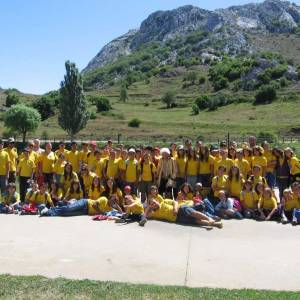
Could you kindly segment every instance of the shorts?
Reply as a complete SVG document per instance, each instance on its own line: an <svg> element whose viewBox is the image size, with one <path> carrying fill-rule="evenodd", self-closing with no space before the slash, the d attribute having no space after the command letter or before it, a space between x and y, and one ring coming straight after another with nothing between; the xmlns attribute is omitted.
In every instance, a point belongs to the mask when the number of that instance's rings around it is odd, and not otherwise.
<svg viewBox="0 0 300 300"><path fill-rule="evenodd" d="M197 224L196 221L196 220L193 216L192 218L192 213L196 210L189 206L184 205L179 208L177 216L176 223L183 224Z"/></svg>

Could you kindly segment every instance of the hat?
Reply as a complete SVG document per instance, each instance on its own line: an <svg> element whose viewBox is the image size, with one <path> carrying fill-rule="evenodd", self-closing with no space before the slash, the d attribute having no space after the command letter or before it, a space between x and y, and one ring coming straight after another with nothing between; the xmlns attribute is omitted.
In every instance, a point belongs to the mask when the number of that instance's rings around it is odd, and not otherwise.
<svg viewBox="0 0 300 300"><path fill-rule="evenodd" d="M179 145L178 150L178 151L181 150L185 150L184 146L183 145Z"/></svg>
<svg viewBox="0 0 300 300"><path fill-rule="evenodd" d="M97 145L96 141L90 141L90 143L89 144L93 146L97 146Z"/></svg>
<svg viewBox="0 0 300 300"><path fill-rule="evenodd" d="M25 149L24 147L24 152L30 152L30 150L27 146Z"/></svg>
<svg viewBox="0 0 300 300"><path fill-rule="evenodd" d="M124 187L124 191L127 192L131 192L131 187L128 185Z"/></svg>
<svg viewBox="0 0 300 300"><path fill-rule="evenodd" d="M128 151L128 153L134 153L135 155L136 152L134 148L130 148Z"/></svg>
<svg viewBox="0 0 300 300"><path fill-rule="evenodd" d="M170 150L167 148L162 148L160 151L161 156L164 152L165 153L169 155L170 155Z"/></svg>
<svg viewBox="0 0 300 300"><path fill-rule="evenodd" d="M12 137L8 139L8 143L14 143L15 141L16 140Z"/></svg>
<svg viewBox="0 0 300 300"><path fill-rule="evenodd" d="M215 145L211 145L210 150L211 151L215 151L220 149Z"/></svg>

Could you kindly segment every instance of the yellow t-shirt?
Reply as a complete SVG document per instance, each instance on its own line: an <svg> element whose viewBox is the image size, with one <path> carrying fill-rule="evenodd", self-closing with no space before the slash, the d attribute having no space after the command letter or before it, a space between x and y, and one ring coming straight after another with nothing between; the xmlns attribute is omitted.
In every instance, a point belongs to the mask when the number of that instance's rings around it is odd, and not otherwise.
<svg viewBox="0 0 300 300"><path fill-rule="evenodd" d="M177 168L178 173L177 176L178 178L182 178L185 177L186 163L186 158L177 158L179 157L176 158Z"/></svg>
<svg viewBox="0 0 300 300"><path fill-rule="evenodd" d="M2 149L4 150L8 153L9 157L10 165L10 172L16 172L17 165L17 161L18 157L17 150L14 148L10 149L12 148L4 148L6 149Z"/></svg>
<svg viewBox="0 0 300 300"><path fill-rule="evenodd" d="M228 176L226 175L222 175L224 176L217 176L213 177L212 182L212 187L213 185L214 189L218 189L214 191L214 195L215 197L219 197L219 191L222 190L226 191L227 190L227 186Z"/></svg>
<svg viewBox="0 0 300 300"><path fill-rule="evenodd" d="M34 162L29 159L23 158L19 161L18 166L18 168L19 176L24 177L31 177L34 171L35 167L35 166Z"/></svg>
<svg viewBox="0 0 300 300"><path fill-rule="evenodd" d="M126 166L125 177L125 181L128 182L132 183L137 181L138 177L137 179L138 167L138 163L136 159L132 160L128 159L127 161L126 159Z"/></svg>
<svg viewBox="0 0 300 300"><path fill-rule="evenodd" d="M265 178L265 177L260 176L256 176L252 175L251 177L250 175L250 179L253 183L253 187L255 188L256 184L260 182L264 183L265 187L267 187L267 182Z"/></svg>
<svg viewBox="0 0 300 300"><path fill-rule="evenodd" d="M96 174L92 172L88 172L90 173L87 175L82 176L84 187L85 191L89 191L90 188L94 177L96 176Z"/></svg>
<svg viewBox="0 0 300 300"><path fill-rule="evenodd" d="M263 209L272 209L277 208L277 202L275 198L273 197L272 197L268 199L264 199L266 198L262 197L259 202L259 207Z"/></svg>
<svg viewBox="0 0 300 300"><path fill-rule="evenodd" d="M268 150L270 151L266 151L265 150L264 155L267 161L267 164L269 164L274 161L276 161L276 157L272 154L272 151ZM275 165L271 166L267 166L266 171L267 172L273 172L275 168Z"/></svg>
<svg viewBox="0 0 300 300"><path fill-rule="evenodd" d="M208 162L199 160L199 174L203 175L206 174L211 174L211 166L215 165L214 164L215 159L214 158L212 155L209 155Z"/></svg>
<svg viewBox="0 0 300 300"><path fill-rule="evenodd" d="M160 203L160 208L155 211L152 212L150 216L151 218L159 220L165 220L171 222L176 222L177 216L178 215L174 215L173 210L173 200L164 200L164 201Z"/></svg>
<svg viewBox="0 0 300 300"><path fill-rule="evenodd" d="M105 174L107 178L111 178L111 177L115 179L118 178L119 163L118 159L110 160L111 159L107 160L107 158L103 163L104 173L106 170L106 174Z"/></svg>
<svg viewBox="0 0 300 300"><path fill-rule="evenodd" d="M140 201L140 200L136 199L138 200L134 200L134 205L130 207L127 208L126 212L130 214L135 214L139 215L144 213L144 209L143 205Z"/></svg>
<svg viewBox="0 0 300 300"><path fill-rule="evenodd" d="M240 200L244 209L257 209L257 202L255 198L254 192L253 191L249 192L243 191L240 194Z"/></svg>
<svg viewBox="0 0 300 300"><path fill-rule="evenodd" d="M108 201L109 200L105 197L100 197L100 198L96 200L88 199L88 214L90 215L94 215L102 213L105 213L110 211L113 209L109 206ZM98 208L99 209L96 209L92 206L95 204L96 204Z"/></svg>
<svg viewBox="0 0 300 300"><path fill-rule="evenodd" d="M76 173L74 171L70 177L68 175L65 179L64 175L62 176L61 177L60 182L64 192L66 193L70 187L72 179L73 180L78 180L78 177Z"/></svg>
<svg viewBox="0 0 300 300"><path fill-rule="evenodd" d="M10 161L9 155L3 148L0 152L0 175L2 176L6 175L7 171L7 167L6 169L7 163L11 162Z"/></svg>
<svg viewBox="0 0 300 300"><path fill-rule="evenodd" d="M97 160L96 158L95 163L95 172L97 176L98 176L100 180L103 178L103 165L105 161L104 159Z"/></svg>
<svg viewBox="0 0 300 300"><path fill-rule="evenodd" d="M62 151L59 149L55 151L55 158L58 159L59 159L59 156L62 152L65 156L65 158L66 158L69 152L67 149L65 149Z"/></svg>
<svg viewBox="0 0 300 300"><path fill-rule="evenodd" d="M95 188L93 192L92 188L91 187L88 194L88 198L92 200L96 200L101 197L102 191L104 189L100 188L100 192L99 190Z"/></svg>
<svg viewBox="0 0 300 300"><path fill-rule="evenodd" d="M0 202L6 205L11 205L16 203L20 201L20 196L18 192L15 192L12 194L5 193L2 197L1 195L1 200Z"/></svg>
<svg viewBox="0 0 300 300"><path fill-rule="evenodd" d="M71 200L71 199L75 199L78 200L83 199L83 193L82 191L78 192L74 192L73 194L69 188L65 196L65 198Z"/></svg>
<svg viewBox="0 0 300 300"><path fill-rule="evenodd" d="M265 156L253 156L252 159L252 166L258 165L262 168L261 169L260 175L263 176L263 168L265 168L266 170L267 164L267 160Z"/></svg>
<svg viewBox="0 0 300 300"><path fill-rule="evenodd" d="M240 172L240 173L243 177L245 180L247 177L247 176L251 170L251 168L249 162L245 159L240 160L236 159L235 160L235 165L239 168Z"/></svg>
<svg viewBox="0 0 300 300"><path fill-rule="evenodd" d="M300 173L300 163L297 157L295 156L291 157L288 161L288 163L290 167L290 173L291 175L295 175Z"/></svg>
<svg viewBox="0 0 300 300"><path fill-rule="evenodd" d="M53 203L51 197L49 193L41 194L40 192L36 192L30 197L29 201L37 205L44 204L51 204L49 205L53 206Z"/></svg>
<svg viewBox="0 0 300 300"><path fill-rule="evenodd" d="M186 175L189 176L194 176L198 175L199 163L199 161L194 159L188 159L187 162Z"/></svg>
<svg viewBox="0 0 300 300"><path fill-rule="evenodd" d="M284 205L284 210L286 211L290 211L294 209L294 208L298 208L299 206L299 202L298 198L293 195L292 194L292 199L288 200L285 200Z"/></svg>
<svg viewBox="0 0 300 300"><path fill-rule="evenodd" d="M64 168L66 164L66 161L58 159L55 163L54 166L53 171L55 174L62 175L64 174Z"/></svg>
<svg viewBox="0 0 300 300"><path fill-rule="evenodd" d="M120 158L118 161L119 170L125 171L126 169L126 161L124 159Z"/></svg>
<svg viewBox="0 0 300 300"><path fill-rule="evenodd" d="M234 197L239 198L243 187L244 181L244 179L237 180L234 178L233 177L231 181L228 180L228 190L230 194L231 197Z"/></svg>
<svg viewBox="0 0 300 300"><path fill-rule="evenodd" d="M90 152L90 150L84 151L85 150L81 150L79 153L79 161L83 164L88 164L88 155Z"/></svg>
<svg viewBox="0 0 300 300"><path fill-rule="evenodd" d="M43 164L42 165L42 173L44 173L48 174L53 173L54 164L55 160L55 156L53 152L52 151L48 154L45 152L42 153L39 157L39 163Z"/></svg>
<svg viewBox="0 0 300 300"><path fill-rule="evenodd" d="M178 199L189 200L193 200L193 193L191 193L191 192L185 195L180 191L179 193L178 191L178 195L177 197Z"/></svg>
<svg viewBox="0 0 300 300"><path fill-rule="evenodd" d="M90 171L94 171L95 169L95 165L96 157L93 152L89 152L87 156L87 164Z"/></svg>
<svg viewBox="0 0 300 300"><path fill-rule="evenodd" d="M224 172L228 175L229 170L230 170L233 165L234 164L232 159L226 158L225 159L221 159L217 160L214 161L214 174L217 175L218 169L221 165L222 166L226 168L226 172Z"/></svg>
<svg viewBox="0 0 300 300"><path fill-rule="evenodd" d="M79 172L79 153L76 149L75 153L74 151L69 151L69 152L66 158L68 162L72 165L73 171L77 173Z"/></svg>
<svg viewBox="0 0 300 300"><path fill-rule="evenodd" d="M156 171L156 167L155 166L152 162L148 163L144 162L143 164L139 163L139 169L141 173L141 180L143 181L150 182L154 181L154 175Z"/></svg>

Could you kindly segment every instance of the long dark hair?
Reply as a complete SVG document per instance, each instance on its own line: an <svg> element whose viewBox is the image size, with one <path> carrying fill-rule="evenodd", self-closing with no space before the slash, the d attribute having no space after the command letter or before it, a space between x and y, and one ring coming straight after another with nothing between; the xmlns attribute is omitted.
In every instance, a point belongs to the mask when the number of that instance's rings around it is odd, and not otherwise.
<svg viewBox="0 0 300 300"><path fill-rule="evenodd" d="M82 192L82 189L79 181L75 180L72 180L70 186L70 192L71 194L76 193L78 194ZM78 185L78 189L76 192L74 189L74 184L77 183Z"/></svg>
<svg viewBox="0 0 300 300"><path fill-rule="evenodd" d="M235 165L233 165L230 169L228 173L228 180L231 181L233 180L233 177L236 181L240 181L241 177L240 175L240 171L238 167ZM238 172L237 170L237 174L234 175L233 172L233 168L237 168Z"/></svg>
<svg viewBox="0 0 300 300"><path fill-rule="evenodd" d="M184 187L187 186L188 186L189 190L188 193L193 193L193 189L191 185L189 183L185 183L181 185L180 190L181 193L186 195L186 193L184 191Z"/></svg>
<svg viewBox="0 0 300 300"><path fill-rule="evenodd" d="M63 175L65 180L67 180L68 177L69 180L73 178L73 168L71 163L67 162L65 166L64 167L64 175ZM66 170L69 165L70 167L70 173L68 174Z"/></svg>
<svg viewBox="0 0 300 300"><path fill-rule="evenodd" d="M195 149L193 148L189 150L187 155L188 159L189 160L194 159L192 160L197 160L197 154ZM194 152L192 156L191 151L193 151Z"/></svg>
<svg viewBox="0 0 300 300"><path fill-rule="evenodd" d="M99 193L101 190L101 184L100 180L98 176L97 176L93 177L93 178L91 186L91 190L94 191L95 189L95 187L98 191ZM97 180L98 178L98 186L95 186L94 182L96 178Z"/></svg>
<svg viewBox="0 0 300 300"><path fill-rule="evenodd" d="M104 196L108 198L109 198L110 194L110 188L107 183L110 179L112 181L113 185L112 192L113 194L117 192L118 187L114 179L112 178L110 178L106 180L104 184L104 190L102 194Z"/></svg>
<svg viewBox="0 0 300 300"><path fill-rule="evenodd" d="M199 160L202 162L208 162L210 153L209 148L206 146L203 147L204 151L204 155L201 150L200 148L199 155Z"/></svg>

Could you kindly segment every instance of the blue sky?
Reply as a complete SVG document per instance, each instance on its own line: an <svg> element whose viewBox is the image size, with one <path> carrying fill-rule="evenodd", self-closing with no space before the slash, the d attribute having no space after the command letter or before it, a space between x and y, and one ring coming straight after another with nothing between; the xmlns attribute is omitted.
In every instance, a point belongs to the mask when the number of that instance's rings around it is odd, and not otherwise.
<svg viewBox="0 0 300 300"><path fill-rule="evenodd" d="M68 59L75 62L80 69L84 68L91 58L95 56L102 46L113 39L133 28L138 28L141 22L151 13L157 10L165 10L188 4L194 5L210 10L251 2L242 0L211 0L207 1L199 0L113 0L101 0L0 0L0 7L1 14L0 23L0 87L4 88L15 87L24 92L40 94L59 87L60 82L64 74L64 62ZM300 0L296 0L296 3L300 4Z"/></svg>

